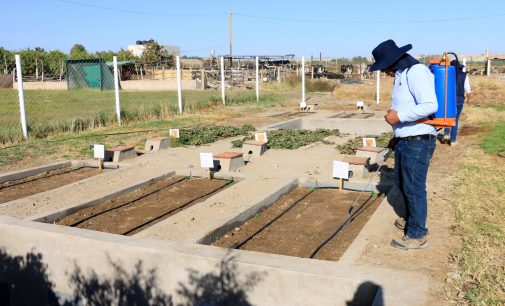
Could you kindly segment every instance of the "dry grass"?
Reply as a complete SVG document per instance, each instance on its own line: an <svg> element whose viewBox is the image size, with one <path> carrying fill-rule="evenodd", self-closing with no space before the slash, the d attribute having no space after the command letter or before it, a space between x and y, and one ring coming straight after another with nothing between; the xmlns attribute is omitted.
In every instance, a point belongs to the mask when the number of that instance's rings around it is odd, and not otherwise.
<svg viewBox="0 0 505 306"><path fill-rule="evenodd" d="M345 101L352 100L361 100L367 102L371 102L375 101L376 97L376 79L369 79L361 82L351 83L346 83L345 81L337 85L337 86L333 92L333 96L339 100ZM392 87L393 78L387 77L381 78L380 91L380 100L389 102L391 97Z"/></svg>
<svg viewBox="0 0 505 306"><path fill-rule="evenodd" d="M505 106L505 79L492 77L478 76L470 76L470 83L472 90L471 99L471 103L480 106Z"/></svg>
<svg viewBox="0 0 505 306"><path fill-rule="evenodd" d="M485 154L481 148L466 146L465 151L458 170L457 179L452 201L456 214L457 230L462 234L463 248L454 258L458 268L449 281L448 296L451 301L457 304L486 305L505 305L505 181L504 177L505 169L504 159L494 154ZM466 109L466 123L479 126L497 124L505 121L505 112L497 111L493 108L483 108L471 107Z"/></svg>

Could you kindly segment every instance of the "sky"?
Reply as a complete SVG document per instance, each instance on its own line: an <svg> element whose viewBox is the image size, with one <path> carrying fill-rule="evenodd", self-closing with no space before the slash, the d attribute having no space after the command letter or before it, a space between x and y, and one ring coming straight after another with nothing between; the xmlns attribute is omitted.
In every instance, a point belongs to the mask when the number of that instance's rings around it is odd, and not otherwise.
<svg viewBox="0 0 505 306"><path fill-rule="evenodd" d="M2 4L2 24L0 36L0 46L10 50L41 47L47 50L58 49L67 53L76 42L84 45L88 52L125 49L137 40L155 39L160 44L180 46L182 55L195 56L208 56L213 48L217 55L229 54L229 20L228 11L232 11L233 55L270 55L293 54L297 57L319 57L320 52L324 58L363 56L370 56L372 48L386 39L394 39L399 46L413 44L412 55L437 54L449 51L465 54L481 54L489 47L491 53L505 53L504 29L505 23L505 1L488 0L472 1L433 0L413 1L374 0L332 1L216 0L212 1L122 0L8 0Z"/></svg>

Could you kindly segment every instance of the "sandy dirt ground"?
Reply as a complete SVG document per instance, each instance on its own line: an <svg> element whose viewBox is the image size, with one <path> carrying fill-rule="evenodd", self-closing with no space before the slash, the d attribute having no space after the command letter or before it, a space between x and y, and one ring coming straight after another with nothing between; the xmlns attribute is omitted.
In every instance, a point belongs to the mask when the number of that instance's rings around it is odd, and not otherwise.
<svg viewBox="0 0 505 306"><path fill-rule="evenodd" d="M391 239L401 237L402 232L394 227L394 218L388 223L380 225L386 234L375 241L371 241L357 262L357 265L387 268L397 271L410 271L420 273L428 277L430 289L429 305L444 305L445 301L445 283L447 275L455 270L450 258L461 249L461 239L453 229L455 224L454 213L449 203L455 181L455 173L459 164L459 159L464 153L466 147L475 145L472 141L472 130L464 127L459 139L459 145L455 147L438 144L429 171L427 185L429 206L428 217L429 237L428 235L429 248L422 250L401 251L390 246ZM291 105L286 107L278 107L260 112L242 114L239 107L232 107L227 111L238 114L220 122L218 124L238 126L248 123L258 127L284 120L283 116L270 116L276 112L292 112L297 110ZM356 101L336 101L330 97L319 98L321 110L328 111L356 111ZM321 217L327 224L335 224L347 210L341 210L338 214L326 215L320 213L331 209L329 202L321 201L322 211L317 210L302 212L314 220ZM388 108L387 103L376 105L371 103L366 111L376 111L378 116ZM298 234L289 228L283 230L274 226L280 236L285 235L294 241ZM283 251L295 256L307 256L307 250L289 249ZM338 252L326 252L322 250L320 257L326 259L339 256ZM294 211L289 217L295 219L301 212ZM320 236L316 241L310 242L317 246ZM240 234L247 231L239 230ZM275 240L269 244L275 245ZM294 244L288 244L291 248ZM252 241L251 246L256 242Z"/></svg>

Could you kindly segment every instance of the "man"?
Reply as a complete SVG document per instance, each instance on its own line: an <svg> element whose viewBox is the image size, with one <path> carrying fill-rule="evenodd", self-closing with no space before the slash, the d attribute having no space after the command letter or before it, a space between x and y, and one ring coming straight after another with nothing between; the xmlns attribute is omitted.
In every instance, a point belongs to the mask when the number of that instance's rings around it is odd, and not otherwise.
<svg viewBox="0 0 505 306"><path fill-rule="evenodd" d="M436 145L436 130L434 126L418 122L418 120L426 119L437 111L438 106L434 86L434 77L427 67L421 64L406 52L413 48L410 44L399 48L393 40L387 40L378 45L372 52L375 62L370 68L371 71L381 70L390 76L395 76L392 97L392 105L385 116L385 120L392 126L395 137L391 143L395 150L395 165L394 170L396 183L403 195L405 204L406 219L397 218L395 225L406 232L402 238L392 240L392 246L403 250L426 248L428 230L426 225L427 209L426 181L429 164Z"/></svg>
<svg viewBox="0 0 505 306"><path fill-rule="evenodd" d="M468 104L469 102L469 95L471 91L468 75L463 71L464 65L460 65L457 60L451 61L451 66L454 66L456 69L456 123L454 127L450 128L446 128L444 131L444 136L442 142L450 144L451 146L455 146L457 143L458 124L459 120L465 101L465 95Z"/></svg>

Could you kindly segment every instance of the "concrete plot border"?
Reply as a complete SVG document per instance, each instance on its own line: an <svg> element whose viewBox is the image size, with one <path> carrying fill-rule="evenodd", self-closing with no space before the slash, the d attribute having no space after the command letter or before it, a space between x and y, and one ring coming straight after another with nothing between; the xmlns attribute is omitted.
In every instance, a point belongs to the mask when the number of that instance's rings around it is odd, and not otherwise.
<svg viewBox="0 0 505 306"><path fill-rule="evenodd" d="M382 133L386 133L391 131L391 126L381 118L354 119L350 118L349 119L335 118L312 118L308 117L306 118L299 118L285 121L264 127L262 130L291 129L305 129L309 130L322 129L337 129L342 133L354 135L374 135Z"/></svg>
<svg viewBox="0 0 505 306"><path fill-rule="evenodd" d="M57 209L51 212L41 214L33 216L27 219L34 221L48 223L54 223L59 219L74 213L80 210L97 205L125 194L153 183L157 181L174 175L175 173L173 170L160 176L141 181L141 182L131 185L119 190L110 193L104 196L99 196L89 201L81 203L73 203L66 207L62 209Z"/></svg>
<svg viewBox="0 0 505 306"><path fill-rule="evenodd" d="M45 172L59 169L71 166L76 167L90 167L95 168L99 165L88 160L68 160L49 164L16 171L0 174L0 183L2 183L13 180L17 180L36 175ZM118 169L120 165L106 162L104 164L104 168L109 169Z"/></svg>
<svg viewBox="0 0 505 306"><path fill-rule="evenodd" d="M59 162L41 166L25 169L19 171L15 171L6 173L0 175L0 183L2 183L13 180L17 180L22 179L26 177L36 175L45 172L62 168L68 167L73 165L72 161L62 161L64 162Z"/></svg>
<svg viewBox="0 0 505 306"><path fill-rule="evenodd" d="M30 252L40 254L59 295L68 295L72 293L67 277L77 265L83 271L95 271L99 277L110 277L114 273L111 261L130 271L137 262L141 262L146 269L156 269L160 290L173 295L181 284L188 284L188 270L198 271L199 275L211 272L218 276L220 263L229 258L233 265L232 274L243 281L252 273L260 276L259 282L248 291L246 297L252 305L343 305L351 301L361 304L388 305L423 305L426 301L425 297L428 289L426 276L418 273L392 270L380 268L344 265L340 263L236 250L232 251L215 247L174 241L145 240L141 241L127 237L16 219L2 216L0 220L0 242L5 252L11 256L25 255ZM174 295L174 302L180 302L180 298Z"/></svg>

